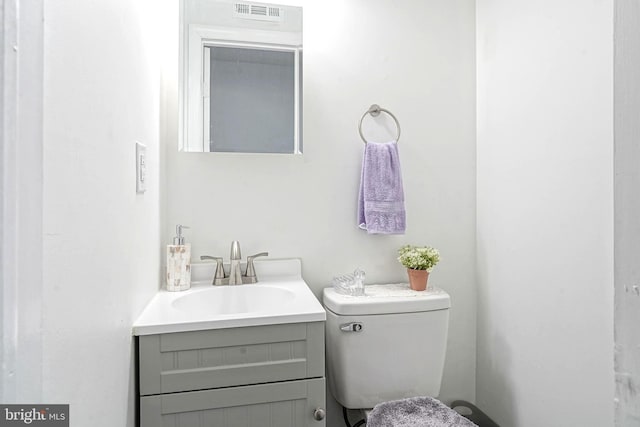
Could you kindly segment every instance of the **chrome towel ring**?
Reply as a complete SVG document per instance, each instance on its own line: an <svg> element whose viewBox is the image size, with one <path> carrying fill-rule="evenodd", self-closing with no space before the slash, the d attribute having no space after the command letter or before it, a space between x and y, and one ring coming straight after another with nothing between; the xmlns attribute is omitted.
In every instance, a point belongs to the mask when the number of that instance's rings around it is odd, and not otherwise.
<svg viewBox="0 0 640 427"><path fill-rule="evenodd" d="M367 141L364 136L362 132L362 123L367 114L369 114L374 117L376 117L382 112L386 113L392 117L396 125L397 129L397 133L396 142L399 141L401 131L399 122L395 115L389 111L383 108L376 104L374 104L364 113L359 122L359 126L358 127L360 136L366 145Z"/></svg>

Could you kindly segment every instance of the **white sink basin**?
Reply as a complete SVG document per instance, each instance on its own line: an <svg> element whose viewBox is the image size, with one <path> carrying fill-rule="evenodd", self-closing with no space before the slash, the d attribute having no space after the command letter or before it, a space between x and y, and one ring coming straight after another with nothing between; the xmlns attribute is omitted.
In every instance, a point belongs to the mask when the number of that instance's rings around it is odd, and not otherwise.
<svg viewBox="0 0 640 427"><path fill-rule="evenodd" d="M294 300L295 294L291 290L267 285L256 284L252 285L220 286L211 286L207 289L201 290L179 297L172 302L173 308L195 315L230 315L239 313L258 312L262 311L283 309Z"/></svg>
<svg viewBox="0 0 640 427"><path fill-rule="evenodd" d="M276 324L324 321L327 314L301 276L301 263L299 259L273 260L255 261L255 267L260 281L255 284L212 286L211 282L215 269L215 263L192 264L192 289L182 292L169 292L163 289L155 295L133 325L132 331L134 335L144 335Z"/></svg>

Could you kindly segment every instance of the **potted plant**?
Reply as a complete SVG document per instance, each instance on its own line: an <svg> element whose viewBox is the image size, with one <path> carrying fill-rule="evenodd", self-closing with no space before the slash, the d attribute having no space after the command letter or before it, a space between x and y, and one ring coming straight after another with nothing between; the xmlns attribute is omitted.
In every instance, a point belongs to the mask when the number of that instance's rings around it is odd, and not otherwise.
<svg viewBox="0 0 640 427"><path fill-rule="evenodd" d="M440 255L438 250L430 246L421 247L406 245L398 250L399 255L398 260L401 264L407 268L407 272L409 277L410 288L417 291L424 291L427 286L428 277L433 268L440 261Z"/></svg>

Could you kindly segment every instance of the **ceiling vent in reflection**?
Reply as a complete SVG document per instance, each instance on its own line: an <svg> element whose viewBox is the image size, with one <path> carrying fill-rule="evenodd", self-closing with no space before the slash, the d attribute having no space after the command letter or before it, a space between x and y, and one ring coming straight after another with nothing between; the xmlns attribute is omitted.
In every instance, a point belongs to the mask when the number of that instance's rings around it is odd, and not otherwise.
<svg viewBox="0 0 640 427"><path fill-rule="evenodd" d="M236 3L235 6L234 16L240 18L266 21L281 22L283 19L283 9L279 7L270 5L245 3Z"/></svg>

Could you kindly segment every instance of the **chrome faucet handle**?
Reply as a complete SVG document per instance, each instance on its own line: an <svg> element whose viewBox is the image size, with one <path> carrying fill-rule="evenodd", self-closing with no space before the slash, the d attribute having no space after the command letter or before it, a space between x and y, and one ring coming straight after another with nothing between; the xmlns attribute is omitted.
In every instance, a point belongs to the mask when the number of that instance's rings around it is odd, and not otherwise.
<svg viewBox="0 0 640 427"><path fill-rule="evenodd" d="M254 259L258 257L264 256L268 256L268 252L263 252L253 255L247 257L247 263L246 272L245 276L247 280L245 281L248 283L257 283L258 280L256 274L254 266Z"/></svg>
<svg viewBox="0 0 640 427"><path fill-rule="evenodd" d="M204 255L199 258L202 260L216 260L216 268L214 276L212 281L212 285L219 285L223 284L223 279L225 279L225 275L223 263L223 257L217 257Z"/></svg>

